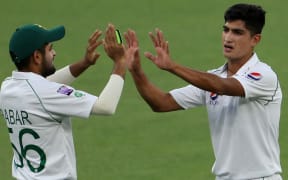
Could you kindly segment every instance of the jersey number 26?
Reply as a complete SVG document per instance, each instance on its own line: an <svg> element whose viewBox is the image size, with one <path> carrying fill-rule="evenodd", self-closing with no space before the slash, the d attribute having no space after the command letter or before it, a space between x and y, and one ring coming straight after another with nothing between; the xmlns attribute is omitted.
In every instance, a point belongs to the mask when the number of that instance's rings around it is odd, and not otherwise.
<svg viewBox="0 0 288 180"><path fill-rule="evenodd" d="M23 145L23 140L22 142L23 137L25 134L29 134L31 135L36 139L40 138L38 134L33 130L32 129L24 128L26 129L22 129L19 133L19 137L20 153L17 149L13 143L11 143L14 150L17 154L19 158L19 162L15 162L15 160L14 159L14 163L17 167L22 168L24 167L23 161L26 160L30 170L35 173L40 172L45 168L46 160L46 156L44 152L41 148L37 146L32 144L28 144L24 146ZM37 167L32 166L31 161L28 159L27 159L26 155L28 151L35 151L38 155L39 153L40 161L40 165ZM13 133L13 132L12 128L9 128L9 133Z"/></svg>

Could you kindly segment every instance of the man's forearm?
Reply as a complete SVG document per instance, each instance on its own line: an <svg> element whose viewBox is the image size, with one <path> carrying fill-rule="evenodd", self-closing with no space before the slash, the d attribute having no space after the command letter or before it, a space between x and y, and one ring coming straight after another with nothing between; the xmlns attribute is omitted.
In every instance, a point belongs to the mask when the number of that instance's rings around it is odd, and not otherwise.
<svg viewBox="0 0 288 180"><path fill-rule="evenodd" d="M69 66L71 74L75 77L77 77L92 65L88 63L84 60L81 60L77 62L72 64Z"/></svg>
<svg viewBox="0 0 288 180"><path fill-rule="evenodd" d="M104 115L113 115L115 112L122 93L123 88L124 84L124 80L121 76L114 74L112 74L104 89L103 90L93 106L92 111L91 109L91 114Z"/></svg>
<svg viewBox="0 0 288 180"><path fill-rule="evenodd" d="M63 84L67 84L68 85L72 83L75 79L75 78L72 74L70 70L69 66L65 66L65 67L58 70L53 74L47 77L47 79L53 82L55 82Z"/></svg>
<svg viewBox="0 0 288 180"><path fill-rule="evenodd" d="M174 108L171 108L170 105L170 98L168 98L169 95L170 94L163 91L150 82L143 71L141 70L137 71L130 71L137 89L140 94L153 111L158 112L164 112L172 110L174 110Z"/></svg>
<svg viewBox="0 0 288 180"><path fill-rule="evenodd" d="M245 96L245 93L243 88L239 81L232 77L224 78L217 76L217 75L205 72L194 70L184 66L179 65L175 65L172 69L168 70L170 72L181 78L187 82L201 89L212 92L222 95L239 96Z"/></svg>

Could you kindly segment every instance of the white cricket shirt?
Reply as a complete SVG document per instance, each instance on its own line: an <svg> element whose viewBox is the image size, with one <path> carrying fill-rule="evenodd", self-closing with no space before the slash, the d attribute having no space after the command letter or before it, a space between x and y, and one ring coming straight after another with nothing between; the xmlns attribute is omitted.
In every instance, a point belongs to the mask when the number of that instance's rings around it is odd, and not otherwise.
<svg viewBox="0 0 288 180"><path fill-rule="evenodd" d="M12 174L15 178L20 179L34 180L35 179L47 180L58 179L73 180L77 179L76 168L76 162L70 117L73 116L86 118L90 116L91 109L97 98L97 97L82 91L76 90L69 86L49 81L41 76L33 73L18 72L14 71L11 77L5 79L2 83L0 97L0 106L3 116L6 121L9 132L10 140L12 144L14 154L12 162Z"/></svg>
<svg viewBox="0 0 288 180"><path fill-rule="evenodd" d="M277 173L281 173L279 145L278 140L280 115L282 96L281 90L277 76L273 70L267 65L259 60L255 52L247 63L243 65L233 77L237 79L242 85L245 91L245 97L241 97L221 95L212 92L208 92L191 85L170 91L171 94L178 104L185 109L191 108L197 106L206 105L209 119L211 136L215 159L212 171L219 179L231 180L242 179L249 179L267 176ZM227 77L227 67L225 65L209 72L224 78Z"/></svg>

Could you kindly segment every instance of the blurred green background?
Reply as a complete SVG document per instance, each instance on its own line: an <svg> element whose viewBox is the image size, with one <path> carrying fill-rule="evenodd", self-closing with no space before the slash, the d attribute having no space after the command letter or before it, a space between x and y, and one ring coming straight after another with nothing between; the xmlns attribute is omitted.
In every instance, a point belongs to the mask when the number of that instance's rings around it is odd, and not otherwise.
<svg viewBox="0 0 288 180"><path fill-rule="evenodd" d="M108 23L112 23L123 32L130 28L136 30L140 43L142 54L146 51L154 51L147 33L157 27L161 29L169 42L171 55L177 62L190 67L205 71L222 65L225 61L222 55L221 42L221 35L223 22L223 14L227 7L240 1L232 0L206 1L180 0L176 1L166 0L149 0L141 1L123 0L119 1L105 0L53 0L47 1L25 0L1 0L0 5L0 57L1 61L0 74L1 81L10 74L14 67L9 58L8 49L9 38L17 26L28 23L37 23L50 28L61 24L66 26L66 35L64 39L54 44L57 54L55 65L59 68L83 57L89 35L97 28L104 31ZM94 116L88 120L76 118L73 122L74 139L76 148L78 175L78 180L197 180L211 180L215 177L210 173L214 158L210 140L208 121L205 108L198 108L186 111L166 113L153 113L137 92L130 75L127 73L124 91L116 113L113 117ZM242 2L256 3L262 5L267 12L266 25L264 29L262 41L256 49L258 56L278 73L283 93L283 101L280 131L281 160L284 180L288 178L288 118L287 99L288 83L287 79L288 65L285 43L288 39L287 30L288 26L287 15L288 0L259 0L247 1ZM98 95L108 80L112 67L111 61L100 46L101 57L97 64L75 81L73 87ZM142 55L142 64L150 80L165 91L186 85L182 80L168 73L158 69ZM12 150L9 140L5 120L0 120L0 170L1 180L11 180L11 166Z"/></svg>

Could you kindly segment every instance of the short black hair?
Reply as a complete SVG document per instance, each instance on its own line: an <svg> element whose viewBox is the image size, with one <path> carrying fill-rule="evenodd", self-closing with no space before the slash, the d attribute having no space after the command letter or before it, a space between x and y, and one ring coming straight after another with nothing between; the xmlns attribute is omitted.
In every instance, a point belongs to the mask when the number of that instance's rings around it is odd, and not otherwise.
<svg viewBox="0 0 288 180"><path fill-rule="evenodd" d="M252 35L259 34L261 34L263 28L265 24L265 16L266 12L265 11L261 6L252 4L248 4L240 3L241 4L236 4L228 8L225 13L224 16L225 23L230 21L241 20L245 22L245 24L246 28L250 31Z"/></svg>
<svg viewBox="0 0 288 180"><path fill-rule="evenodd" d="M19 62L17 62L13 61L17 69L18 70L22 70L27 67L28 67L28 66L30 62L30 58L34 52L32 54L27 57L23 59ZM44 46L40 47L42 48L37 49L44 57L45 55L45 47L46 47L48 43L45 43ZM9 51L11 59L13 60L13 59L16 55L11 51Z"/></svg>

